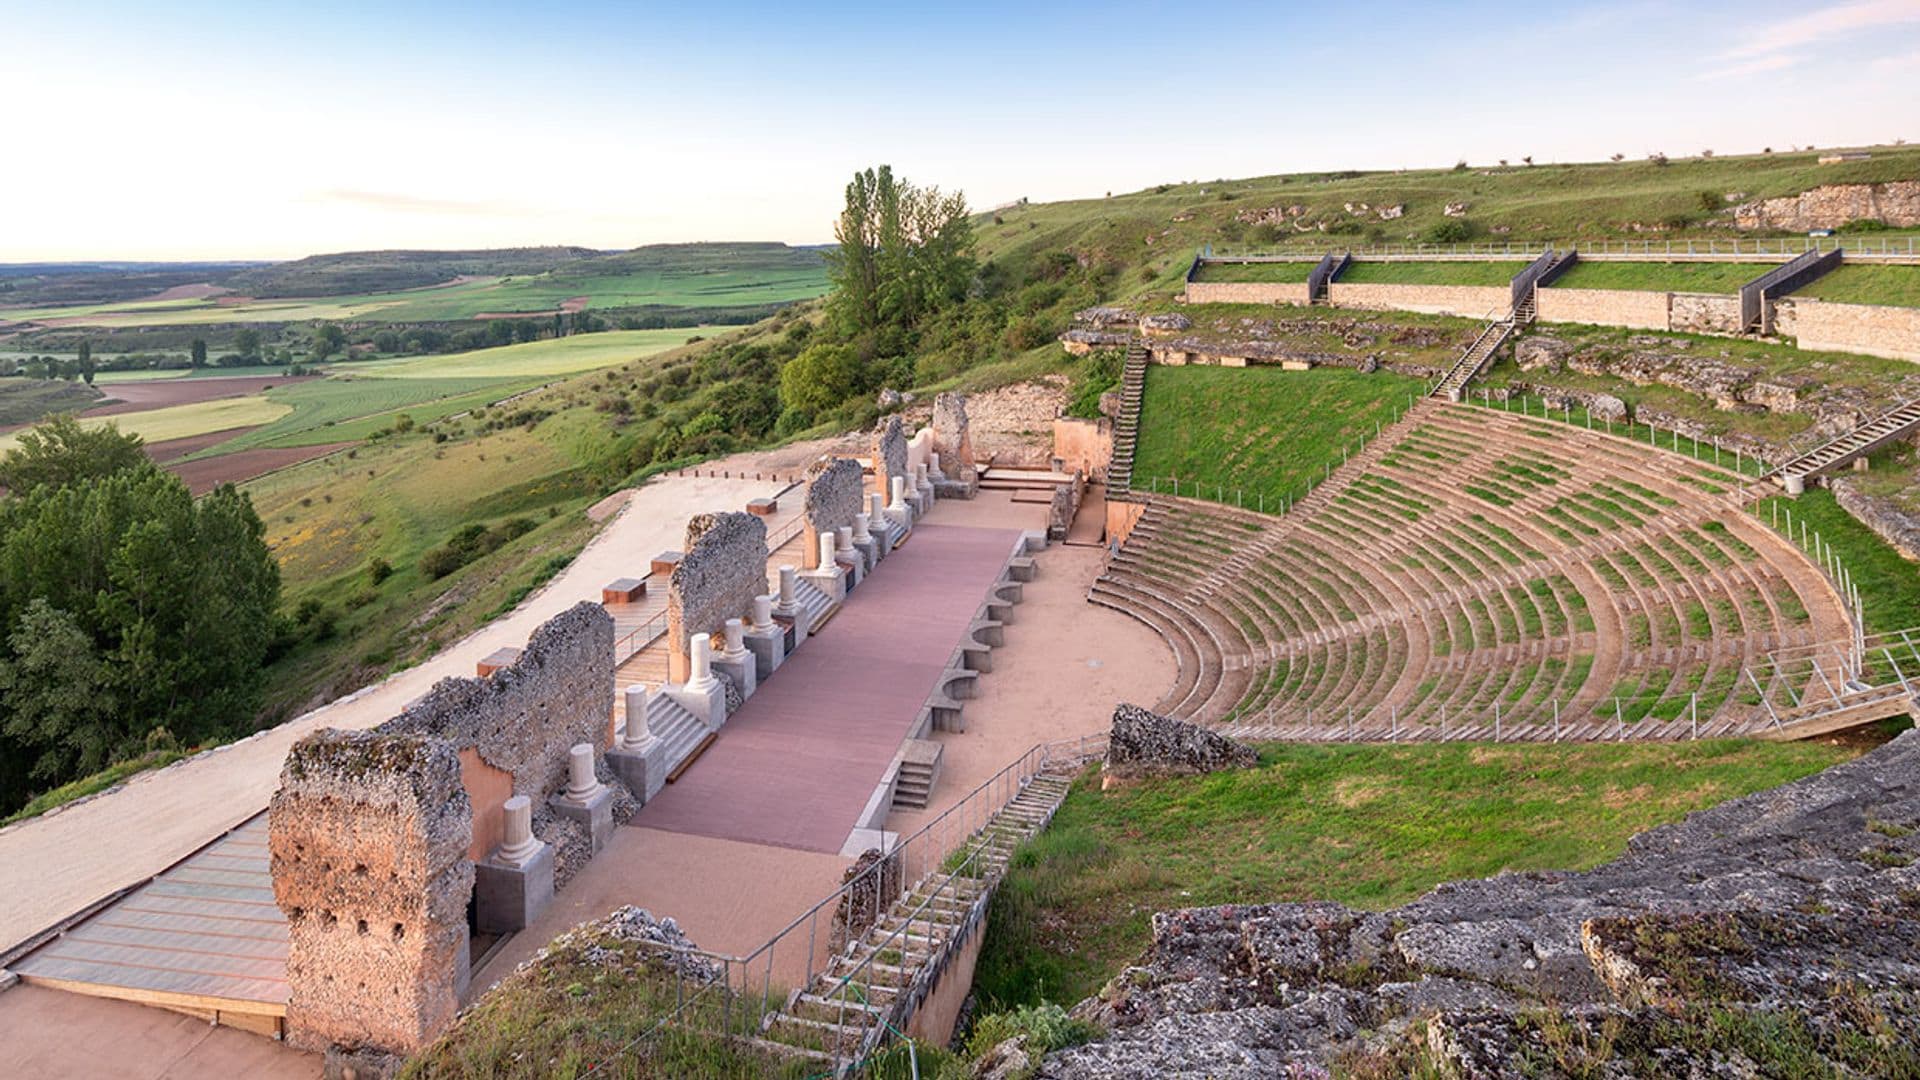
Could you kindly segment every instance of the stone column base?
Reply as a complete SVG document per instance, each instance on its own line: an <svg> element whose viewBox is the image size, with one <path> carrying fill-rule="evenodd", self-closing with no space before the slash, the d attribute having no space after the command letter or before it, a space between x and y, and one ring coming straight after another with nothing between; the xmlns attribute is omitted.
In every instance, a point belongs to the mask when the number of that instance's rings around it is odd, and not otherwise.
<svg viewBox="0 0 1920 1080"><path fill-rule="evenodd" d="M728 658L723 655L714 657L710 664L716 674L726 674L740 690L742 701L750 697L757 688L757 663L751 652L744 651L739 658Z"/></svg>
<svg viewBox="0 0 1920 1080"><path fill-rule="evenodd" d="M474 900L476 927L484 933L502 933L518 931L531 924L551 902L554 894L554 851L551 844L542 843L537 853L521 867L498 862L491 858L475 864Z"/></svg>
<svg viewBox="0 0 1920 1080"><path fill-rule="evenodd" d="M686 709L705 724L710 732L723 727L727 717L725 687L715 678L711 687L703 690L693 688L685 684L668 684L658 691Z"/></svg>
<svg viewBox="0 0 1920 1080"><path fill-rule="evenodd" d="M748 631L744 637L746 648L753 654L757 681L764 681L783 663L786 651L786 633L776 624L773 629L764 632Z"/></svg>
<svg viewBox="0 0 1920 1080"><path fill-rule="evenodd" d="M597 854L610 839L614 828L612 813L613 794L603 787L599 792L585 803L575 803L560 795L553 796L549 802L551 809L561 817L577 822L586 827L589 834L591 852Z"/></svg>
<svg viewBox="0 0 1920 1080"><path fill-rule="evenodd" d="M651 761L664 751L664 744L659 738L650 738L641 750L626 750L617 745L605 752L605 760L617 779L625 785L635 798L643 805L657 794L664 786L667 769L664 761Z"/></svg>

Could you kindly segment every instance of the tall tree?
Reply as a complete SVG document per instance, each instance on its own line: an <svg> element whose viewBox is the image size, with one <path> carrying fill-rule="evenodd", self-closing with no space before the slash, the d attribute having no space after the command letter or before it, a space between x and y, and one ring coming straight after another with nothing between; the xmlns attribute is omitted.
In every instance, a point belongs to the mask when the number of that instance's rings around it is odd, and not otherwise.
<svg viewBox="0 0 1920 1080"><path fill-rule="evenodd" d="M319 322L313 327L310 343L310 358L316 362L323 362L339 351L345 344L345 331L335 322Z"/></svg>
<svg viewBox="0 0 1920 1080"><path fill-rule="evenodd" d="M16 446L0 457L0 485L16 495L25 495L43 486L66 486L148 466L141 436L122 432L112 420L97 428L83 427L72 414L60 414L19 435Z"/></svg>
<svg viewBox="0 0 1920 1080"><path fill-rule="evenodd" d="M976 271L972 227L964 197L896 178L889 165L858 172L845 189L845 204L836 228L839 249L829 254L829 268L834 290L828 305L844 334L855 335L883 329L910 334L925 318L950 303L961 300Z"/></svg>
<svg viewBox="0 0 1920 1080"><path fill-rule="evenodd" d="M197 369L205 366L207 358L207 344L204 339L196 338L190 342L190 367Z"/></svg>
<svg viewBox="0 0 1920 1080"><path fill-rule="evenodd" d="M258 330L250 328L244 328L236 331L234 339L234 346L236 353L242 357L250 360L258 357L261 349L261 336Z"/></svg>

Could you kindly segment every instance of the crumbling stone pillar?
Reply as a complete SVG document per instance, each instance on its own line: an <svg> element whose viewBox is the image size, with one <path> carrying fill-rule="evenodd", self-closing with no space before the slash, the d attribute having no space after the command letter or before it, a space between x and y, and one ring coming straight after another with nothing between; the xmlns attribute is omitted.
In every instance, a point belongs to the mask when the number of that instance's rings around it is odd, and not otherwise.
<svg viewBox="0 0 1920 1080"><path fill-rule="evenodd" d="M763 518L740 511L697 515L688 522L684 554L668 580L669 680L684 681L689 677L687 652L692 636L720 631L729 618L743 617L749 612L752 598L765 590L766 530Z"/></svg>
<svg viewBox="0 0 1920 1080"><path fill-rule="evenodd" d="M883 420L876 430L873 442L874 473L879 491L890 494L894 480L910 477L909 443L898 416L889 416Z"/></svg>
<svg viewBox="0 0 1920 1080"><path fill-rule="evenodd" d="M937 395L933 407L931 423L932 439L930 454L941 495L971 499L977 491L977 476L964 394L948 392Z"/></svg>
<svg viewBox="0 0 1920 1080"><path fill-rule="evenodd" d="M328 730L305 737L290 750L269 809L270 864L276 903L288 919L288 1041L305 1049L369 1049L404 1055L423 1049L453 1019L468 975L467 903L473 892L474 870L466 855L472 836L472 806L462 786L459 757L446 741L423 735Z"/></svg>
<svg viewBox="0 0 1920 1080"><path fill-rule="evenodd" d="M859 462L849 458L822 457L809 466L805 506L805 536L803 570L819 569L819 536L853 524L853 517L862 510L864 503L864 472Z"/></svg>

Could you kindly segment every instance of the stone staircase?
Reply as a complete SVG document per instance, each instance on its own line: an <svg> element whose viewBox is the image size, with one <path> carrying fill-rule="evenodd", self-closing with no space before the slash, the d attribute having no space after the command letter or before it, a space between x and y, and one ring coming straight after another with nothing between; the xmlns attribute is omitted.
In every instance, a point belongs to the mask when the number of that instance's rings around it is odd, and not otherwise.
<svg viewBox="0 0 1920 1080"><path fill-rule="evenodd" d="M798 578L795 584L795 603L809 615L808 634L818 633L838 610L839 604L820 588L804 578Z"/></svg>
<svg viewBox="0 0 1920 1080"><path fill-rule="evenodd" d="M892 805L896 808L921 809L927 807L936 776L934 763L909 758L901 760L895 785Z"/></svg>
<svg viewBox="0 0 1920 1080"><path fill-rule="evenodd" d="M1775 468L1768 475L1784 484L1788 477L1806 478L1844 466L1887 444L1905 437L1920 427L1920 398L1907 402L1832 440Z"/></svg>
<svg viewBox="0 0 1920 1080"><path fill-rule="evenodd" d="M1045 828L1070 788L1069 776L1037 775L938 869L925 876L880 915L874 925L840 954L807 986L790 994L781 1008L763 1018L758 1043L779 1053L821 1061L833 1069L824 1075L843 1075L890 1032L903 1028L916 1006L930 993L952 954L983 928L987 904L1005 872L1015 847Z"/></svg>
<svg viewBox="0 0 1920 1080"><path fill-rule="evenodd" d="M1516 331L1522 320L1531 321L1534 310L1534 299L1530 294L1503 315L1491 319L1435 387L1430 396L1441 400L1456 402L1462 400L1467 385L1482 372L1495 354Z"/></svg>
<svg viewBox="0 0 1920 1080"><path fill-rule="evenodd" d="M682 706L662 693L648 694L647 722L649 734L666 745L668 755L664 758L670 771L688 757L710 734L706 724ZM620 722L624 728L624 702L615 710L621 713Z"/></svg>
<svg viewBox="0 0 1920 1080"><path fill-rule="evenodd" d="M1106 493L1108 498L1125 497L1131 490L1131 474L1137 439L1149 353L1144 343L1136 340L1129 345L1123 370L1121 393L1122 399L1119 415L1115 419L1112 458L1107 472Z"/></svg>

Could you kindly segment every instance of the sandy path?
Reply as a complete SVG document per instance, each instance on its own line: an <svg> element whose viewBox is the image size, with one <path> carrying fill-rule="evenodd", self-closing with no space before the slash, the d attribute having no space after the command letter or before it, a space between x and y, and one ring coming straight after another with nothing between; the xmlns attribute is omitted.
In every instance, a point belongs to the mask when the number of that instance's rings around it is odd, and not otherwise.
<svg viewBox="0 0 1920 1080"><path fill-rule="evenodd" d="M581 600L596 600L605 581L644 570L651 555L680 545L688 516L698 512L742 507L748 499L773 495L782 485L771 482L672 477L659 479L641 489L562 574L514 611L443 651L430 661L248 739L135 778L112 792L0 830L0 863L8 887L0 891L0 952L98 899L151 876L262 809L274 791L287 749L300 737L322 727L362 729L384 722L446 675L471 676L477 661L503 645L521 645L540 623Z"/></svg>
<svg viewBox="0 0 1920 1080"><path fill-rule="evenodd" d="M214 1026L192 1016L127 1002L85 996L37 986L19 985L0 995L0 1039L10 1076L71 1080L175 1080L182 1077L244 1077L255 1080L318 1077L322 1068L322 1057L231 1027Z"/></svg>

